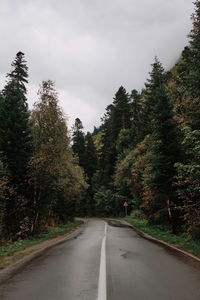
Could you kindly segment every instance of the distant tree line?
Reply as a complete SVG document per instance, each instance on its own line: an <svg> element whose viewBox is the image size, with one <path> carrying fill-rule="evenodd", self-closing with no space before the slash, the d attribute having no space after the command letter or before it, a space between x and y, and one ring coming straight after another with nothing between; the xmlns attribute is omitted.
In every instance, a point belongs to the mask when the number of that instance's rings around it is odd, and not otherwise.
<svg viewBox="0 0 200 300"><path fill-rule="evenodd" d="M84 135L81 121L77 118L73 132L73 149L79 159L79 163L85 171L89 187L87 191L89 197L82 204L80 213L102 216L118 216L123 214L123 204L126 199L132 209L138 209L144 212L150 223L157 224L171 228L174 234L183 231L197 239L200 239L200 1L195 1L195 10L192 16L193 27L189 35L190 43L183 51L180 59L170 71L166 72L156 56L152 69L142 91L133 90L129 94L122 85L115 95L113 103L107 106L100 128L95 128L93 133Z"/></svg>
<svg viewBox="0 0 200 300"><path fill-rule="evenodd" d="M18 52L12 66L12 71L7 75L8 79L6 84L0 95L0 236L1 240L23 238L39 232L48 226L72 220L76 213L75 208L85 195L87 187L82 168L78 165L78 161L74 158L70 143L70 139L65 117L58 103L58 95L54 89L54 85L52 81L46 81L42 82L38 94L39 98L31 112L28 110L27 99L26 95L27 91L26 86L28 82L28 70L23 52Z"/></svg>

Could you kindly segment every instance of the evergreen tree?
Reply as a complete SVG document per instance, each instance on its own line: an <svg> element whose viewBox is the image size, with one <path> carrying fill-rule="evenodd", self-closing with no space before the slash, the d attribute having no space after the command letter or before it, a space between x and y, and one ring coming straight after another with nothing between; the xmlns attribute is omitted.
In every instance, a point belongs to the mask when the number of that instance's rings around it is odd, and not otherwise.
<svg viewBox="0 0 200 300"><path fill-rule="evenodd" d="M24 55L22 52L18 52L15 60L12 64L13 70L7 75L9 80L3 91L3 98L1 102L0 111L1 120L0 125L0 149L3 155L4 161L7 166L10 176L10 182L16 187L20 185L26 179L27 167L31 152L31 129L29 119L29 114L27 105L26 90L25 84L29 81L26 80L28 76L26 62L24 59Z"/></svg>
<svg viewBox="0 0 200 300"><path fill-rule="evenodd" d="M148 88L149 92L149 93L162 85L164 81L164 75L163 77L164 71L164 69L162 65L158 59L159 58L155 57L154 62L155 63L151 64L152 68L152 71L149 73L150 77L145 84L147 90Z"/></svg>
<svg viewBox="0 0 200 300"><path fill-rule="evenodd" d="M199 182L200 174L200 130L192 130L188 125L183 129L184 137L182 142L182 146L185 152L185 158L184 162L180 162L175 164L177 171L177 178L176 185L178 189L178 194L180 198L184 204L182 208L184 215L184 219L186 223L186 228L187 232L195 239L199 240L200 236L200 180Z"/></svg>
<svg viewBox="0 0 200 300"><path fill-rule="evenodd" d="M126 129L130 127L130 122L131 124L130 117L131 119L130 104L129 95L128 94L123 86L121 86L115 95L113 103L114 107L113 116L113 133L116 139L121 129Z"/></svg>
<svg viewBox="0 0 200 300"><path fill-rule="evenodd" d="M10 237L16 238L16 236L21 234L26 216L26 209L25 209L27 202L26 198L27 194L27 175L28 165L31 153L31 128L29 120L29 114L27 105L26 90L26 85L28 76L26 62L24 59L24 55L22 52L18 52L14 61L12 64L12 71L7 75L9 79L2 93L2 98L0 108L0 150L2 154L2 158L3 164L7 167L8 177L10 188L14 191L9 195L9 199L6 203L5 214L5 230Z"/></svg>
<svg viewBox="0 0 200 300"><path fill-rule="evenodd" d="M190 46L189 67L188 84L189 91L191 96L188 107L190 111L189 113L190 125L195 130L199 130L200 128L200 1L196 0L194 3L195 7L195 11L192 15L193 27L189 35L190 41Z"/></svg>
<svg viewBox="0 0 200 300"><path fill-rule="evenodd" d="M88 178L88 183L91 185L92 180L93 176L96 171L97 167L97 155L96 150L91 133L89 132L88 131L85 137L85 172Z"/></svg>
<svg viewBox="0 0 200 300"><path fill-rule="evenodd" d="M83 126L81 120L78 118L76 118L75 123L73 127L72 141L73 141L72 149L75 155L76 154L78 156L79 160L79 165L84 168L85 164L85 139L83 131L82 132Z"/></svg>
<svg viewBox="0 0 200 300"><path fill-rule="evenodd" d="M142 100L142 94L137 91L138 90L133 89L130 96L131 114L131 126L129 132L130 130L130 139L129 144L131 148L131 149L135 148L137 144L143 140L147 132L147 128L144 125L144 106Z"/></svg>
<svg viewBox="0 0 200 300"><path fill-rule="evenodd" d="M146 129L144 133L145 135L152 132L151 127L151 123L152 117L153 119L152 112L153 108L156 103L156 98L154 97L154 93L158 87L159 88L164 82L164 69L159 61L157 57L155 57L154 62L151 66L152 66L152 71L149 73L150 77L145 84L146 89L144 92L144 106L142 118L143 120L143 125Z"/></svg>
<svg viewBox="0 0 200 300"><path fill-rule="evenodd" d="M86 198L87 198L86 204L86 208L87 215L91 215L91 216L95 214L95 206L93 198L94 194L93 187L93 177L97 169L97 154L96 150L91 133L87 132L86 136L85 137L85 166L84 170L86 175L86 180L89 186L88 186Z"/></svg>
<svg viewBox="0 0 200 300"><path fill-rule="evenodd" d="M133 123L137 123L139 120L140 113L141 107L140 108L141 104L141 95L138 91L134 89L135 90L132 90L130 97L131 114L131 120L135 122Z"/></svg>
<svg viewBox="0 0 200 300"><path fill-rule="evenodd" d="M117 147L118 157L118 161L124 158L124 155L126 155L128 151L129 151L136 147L137 144L144 139L147 130L144 126L143 113L143 107L141 99L141 95L138 91L134 89L131 93L129 97L130 102L129 107L129 114L128 119L129 117L130 122L128 125L127 129L121 129L120 133L119 133L116 145Z"/></svg>
<svg viewBox="0 0 200 300"><path fill-rule="evenodd" d="M98 127L94 126L93 133L92 131L92 136L94 136L98 135L98 133L102 131L102 125Z"/></svg>
<svg viewBox="0 0 200 300"><path fill-rule="evenodd" d="M163 84L154 91L154 99L156 104L154 105L152 113L152 134L150 140L149 159L149 166L145 173L148 175L146 182L152 192L153 198L153 202L151 216L153 220L162 223L168 214L172 225L173 232L176 233L180 220L178 219L177 206L177 200L175 191L172 185L176 171L174 165L177 161L180 155L180 150L178 140L177 127L175 122L173 119L173 108Z"/></svg>
<svg viewBox="0 0 200 300"><path fill-rule="evenodd" d="M112 126L113 124L113 113L114 107L113 105L109 105L106 109L106 113L105 113L103 121L104 121L103 126L102 145L101 152L99 160L99 166L100 172L97 174L100 175L96 178L97 184L98 186L104 185L106 186L110 184L111 180L111 176L114 171L114 167L116 158L116 154L115 141L113 138Z"/></svg>
<svg viewBox="0 0 200 300"><path fill-rule="evenodd" d="M0 108L1 110L1 106L3 103L3 96L1 90L0 93Z"/></svg>
<svg viewBox="0 0 200 300"><path fill-rule="evenodd" d="M189 75L191 90L193 95L195 96L199 96L200 84L200 2L199 0L195 0L194 4L195 6L195 12L193 13L191 18L193 22L193 27L189 35L190 41L190 49L191 53L190 62L190 77Z"/></svg>
<svg viewBox="0 0 200 300"><path fill-rule="evenodd" d="M113 181L112 177L114 173L117 158L117 154L116 143L121 129L129 129L131 122L131 117L129 96L124 87L121 86L115 95L114 99L113 104L107 107L107 112L104 117L104 121L103 128L104 132L102 140L103 144L102 149L102 154L100 158L101 181L100 179L101 184L108 187Z"/></svg>
<svg viewBox="0 0 200 300"><path fill-rule="evenodd" d="M174 104L175 118L179 124L179 127L183 128L186 124L188 125L192 123L192 119L191 116L195 114L192 108L193 104L196 111L195 104L191 101L190 82L189 78L190 68L191 52L190 47L186 46L182 52L181 58L175 66L171 70L167 72L167 78L166 87Z"/></svg>
<svg viewBox="0 0 200 300"><path fill-rule="evenodd" d="M6 204L8 200L8 196L11 192L10 188L9 190L8 174L6 169L1 160L0 163L0 239L4 237L5 237L5 232L8 230L5 228L6 222L6 214L7 216L6 209Z"/></svg>

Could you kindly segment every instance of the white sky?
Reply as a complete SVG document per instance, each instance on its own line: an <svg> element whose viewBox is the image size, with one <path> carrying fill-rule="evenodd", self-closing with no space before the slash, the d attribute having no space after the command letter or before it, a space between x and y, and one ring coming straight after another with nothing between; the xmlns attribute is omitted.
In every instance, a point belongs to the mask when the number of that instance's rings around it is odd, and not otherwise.
<svg viewBox="0 0 200 300"><path fill-rule="evenodd" d="M0 0L0 34L1 40L0 55L0 86L4 86L6 73L10 72L10 66L18 51L24 52L29 70L28 101L31 109L33 102L37 101L37 91L42 80L52 79L55 83L55 87L59 94L60 103L69 120L69 128L73 124L76 117L81 119L86 130L92 131L94 126L100 125L100 118L104 115L105 107L113 101L113 96L122 84L129 92L135 88L140 90L143 86L146 79L155 55L159 57L165 68L169 69L178 59L184 47L188 42L187 35L192 27L190 17L194 9L193 1L187 0L47 0Z"/></svg>

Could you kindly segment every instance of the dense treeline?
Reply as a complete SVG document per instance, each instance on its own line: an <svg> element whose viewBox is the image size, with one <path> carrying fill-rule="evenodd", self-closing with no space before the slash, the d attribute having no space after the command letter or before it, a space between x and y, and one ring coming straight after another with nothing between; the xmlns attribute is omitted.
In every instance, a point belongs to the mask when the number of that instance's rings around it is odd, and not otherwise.
<svg viewBox="0 0 200 300"><path fill-rule="evenodd" d="M70 140L65 117L61 109L58 104L58 96L51 81L42 82L41 86L38 93L39 98L31 112L28 110L26 94L26 85L28 82L28 70L23 52L18 52L15 60L12 64L12 71L8 75L8 81L5 86L0 95L0 201L0 236L2 240L22 238L40 231L48 225L56 224L69 221L75 216L75 210L76 204L80 202L84 196L87 186L82 169L74 157L70 144Z"/></svg>
<svg viewBox="0 0 200 300"><path fill-rule="evenodd" d="M156 56L151 72L143 90L140 92L134 89L130 94L121 86L115 95L113 103L107 106L100 129L95 128L92 135L95 151L91 141L90 152L86 155L87 142L82 129L81 120L76 120L73 139L73 151L78 155L80 163L88 177L89 190L93 212L97 215L111 216L123 214L123 203L126 199L133 209L141 209L150 222L154 224L170 227L174 234L184 230L195 238L200 238L200 1L195 1L195 11L192 16L193 27L189 36L191 42L183 51L180 59L170 71L166 72ZM90 167L92 171L88 173L88 167L87 160L90 154ZM81 208L88 212L88 203Z"/></svg>

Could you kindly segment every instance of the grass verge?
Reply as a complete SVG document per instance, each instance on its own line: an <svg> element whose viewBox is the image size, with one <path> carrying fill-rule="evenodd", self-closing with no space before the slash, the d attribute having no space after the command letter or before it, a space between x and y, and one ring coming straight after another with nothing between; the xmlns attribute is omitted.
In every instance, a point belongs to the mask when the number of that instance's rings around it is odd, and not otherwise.
<svg viewBox="0 0 200 300"><path fill-rule="evenodd" d="M179 235L176 235L172 234L170 230L165 230L159 226L153 225L149 225L147 220L143 218L142 219L140 215L138 218L136 213L136 215L134 214L135 215L128 216L123 219L128 222L136 228L149 235L160 240L162 240L182 250L184 250L200 258L200 241L196 241L189 237L188 237L183 233Z"/></svg>
<svg viewBox="0 0 200 300"><path fill-rule="evenodd" d="M40 234L31 238L17 241L13 243L9 242L0 248L0 269L2 269L6 267L27 255L37 250L41 247L41 243L45 243L44 242L71 232L76 229L81 225L84 223L80 220L76 220L76 221L68 223L68 224L58 227L53 227L49 228L47 233Z"/></svg>

